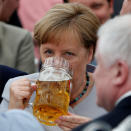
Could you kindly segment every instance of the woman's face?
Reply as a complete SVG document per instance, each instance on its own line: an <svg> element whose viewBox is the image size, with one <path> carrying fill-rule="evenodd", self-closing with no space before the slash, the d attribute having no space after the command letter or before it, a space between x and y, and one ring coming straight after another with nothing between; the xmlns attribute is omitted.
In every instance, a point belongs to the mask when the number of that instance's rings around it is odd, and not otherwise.
<svg viewBox="0 0 131 131"><path fill-rule="evenodd" d="M90 51L85 48L78 38L78 36L77 36L72 33L63 33L59 42L56 42L54 41L41 44L40 49L40 51L42 63L44 63L45 59L49 57L62 57L66 59L69 63L72 69L73 73L73 78L72 76L73 84L80 86L81 85L83 81L83 77L85 77L86 69L86 65L91 62L92 56L92 49L90 49ZM79 82L79 83L76 82L80 81Z"/></svg>

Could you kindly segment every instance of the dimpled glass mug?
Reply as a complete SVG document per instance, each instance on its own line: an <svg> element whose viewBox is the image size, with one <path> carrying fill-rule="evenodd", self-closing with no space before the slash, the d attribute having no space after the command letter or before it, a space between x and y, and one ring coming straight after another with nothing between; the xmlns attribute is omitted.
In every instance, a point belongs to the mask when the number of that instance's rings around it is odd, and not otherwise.
<svg viewBox="0 0 131 131"><path fill-rule="evenodd" d="M72 80L71 74L69 70L69 64L64 58L50 57L46 59L44 64L42 65L42 69L39 75L39 77L37 81L36 82L37 88L36 92L36 96L33 105L33 113L42 124L51 125L55 125L55 120L62 115L66 115L67 114L70 100L70 92L71 78Z"/></svg>

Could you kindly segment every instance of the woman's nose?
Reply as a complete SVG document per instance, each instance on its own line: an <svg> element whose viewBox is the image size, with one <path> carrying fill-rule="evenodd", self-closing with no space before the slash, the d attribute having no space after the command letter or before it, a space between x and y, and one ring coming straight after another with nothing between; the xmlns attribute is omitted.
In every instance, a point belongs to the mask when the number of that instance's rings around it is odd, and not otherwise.
<svg viewBox="0 0 131 131"><path fill-rule="evenodd" d="M61 58L63 56L59 53L57 53L53 55L55 56L53 57Z"/></svg>

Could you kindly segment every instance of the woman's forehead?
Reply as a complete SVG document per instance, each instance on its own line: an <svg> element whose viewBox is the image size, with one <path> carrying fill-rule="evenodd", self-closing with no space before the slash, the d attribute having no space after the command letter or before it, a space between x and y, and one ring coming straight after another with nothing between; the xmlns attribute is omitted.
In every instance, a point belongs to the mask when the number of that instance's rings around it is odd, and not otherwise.
<svg viewBox="0 0 131 131"><path fill-rule="evenodd" d="M46 42L53 42L54 44L54 42L59 44L64 42L75 41L80 42L80 37L76 31L73 31L70 30L66 31L61 31L54 33L50 35L48 41Z"/></svg>
<svg viewBox="0 0 131 131"><path fill-rule="evenodd" d="M77 41L76 37L72 38L70 38L66 36L68 38L63 38L62 36L63 39L58 40L60 41L56 40L49 41L47 42L42 44L42 47L45 48L50 48L58 50L78 50L79 49L80 51L81 48L85 48L83 43L81 43L78 39Z"/></svg>

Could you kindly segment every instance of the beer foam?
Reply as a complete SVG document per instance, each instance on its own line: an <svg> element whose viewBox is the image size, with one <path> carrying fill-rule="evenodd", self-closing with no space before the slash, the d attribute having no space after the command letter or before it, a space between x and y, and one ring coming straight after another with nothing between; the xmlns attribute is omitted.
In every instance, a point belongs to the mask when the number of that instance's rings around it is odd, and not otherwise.
<svg viewBox="0 0 131 131"><path fill-rule="evenodd" d="M71 79L71 77L65 70L61 69L55 69L50 67L50 68L47 69L42 71L41 73L40 71L39 80L40 81L58 81L67 80Z"/></svg>

